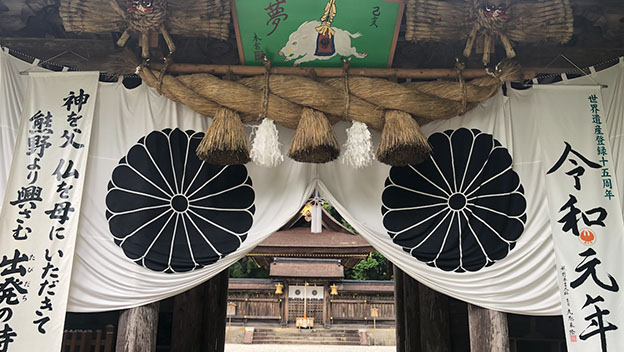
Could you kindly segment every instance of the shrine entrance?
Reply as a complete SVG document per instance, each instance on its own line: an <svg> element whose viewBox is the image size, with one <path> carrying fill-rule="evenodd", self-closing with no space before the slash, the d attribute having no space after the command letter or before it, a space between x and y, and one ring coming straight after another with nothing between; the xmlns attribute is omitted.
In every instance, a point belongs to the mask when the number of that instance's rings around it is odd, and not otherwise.
<svg viewBox="0 0 624 352"><path fill-rule="evenodd" d="M301 283L294 283L288 285L288 304L287 302L288 311L287 315L289 324L295 324L296 327L307 328L311 328L317 326L327 325L326 310L327 312L326 304L328 303L325 297L326 288L324 285L312 284L307 282Z"/></svg>

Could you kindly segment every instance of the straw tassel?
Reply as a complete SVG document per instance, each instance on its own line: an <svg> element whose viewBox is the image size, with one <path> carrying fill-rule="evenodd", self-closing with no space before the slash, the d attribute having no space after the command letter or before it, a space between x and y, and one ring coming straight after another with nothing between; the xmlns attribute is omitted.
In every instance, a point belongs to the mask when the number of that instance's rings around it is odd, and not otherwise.
<svg viewBox="0 0 624 352"><path fill-rule="evenodd" d="M343 152L340 158L341 162L357 169L369 166L372 162L375 156L373 151L371 134L366 124L358 121L353 121L352 126L347 129L347 139L344 145L342 146Z"/></svg>
<svg viewBox="0 0 624 352"><path fill-rule="evenodd" d="M247 136L243 125L237 112L226 108L219 108L215 114L213 121L196 150L196 153L199 158L211 164L219 165L240 164L246 164L249 160L249 150Z"/></svg>
<svg viewBox="0 0 624 352"><path fill-rule="evenodd" d="M329 121L324 113L310 108L304 107L302 113L291 147L289 151L289 156L294 160L299 162L316 163L325 163L333 160L337 158L339 154L339 146L335 134Z"/></svg>
<svg viewBox="0 0 624 352"><path fill-rule="evenodd" d="M274 167L283 162L284 157L280 149L279 133L273 120L267 118L269 97L270 93L269 85L270 79L271 61L264 56L264 64L265 68L262 107L260 116L263 120L256 131L254 139L252 143L251 158L256 164L267 167Z"/></svg>
<svg viewBox="0 0 624 352"><path fill-rule="evenodd" d="M417 122L407 113L396 110L387 110L385 113L385 123L376 155L378 160L384 163L394 166L401 166L417 164L423 162L431 152L431 148L428 143L426 138L422 133Z"/></svg>
<svg viewBox="0 0 624 352"><path fill-rule="evenodd" d="M252 142L250 155L253 162L261 166L268 167L274 167L282 163L285 158L280 149L281 143L279 142L278 131L273 119L264 118L255 132L254 138Z"/></svg>

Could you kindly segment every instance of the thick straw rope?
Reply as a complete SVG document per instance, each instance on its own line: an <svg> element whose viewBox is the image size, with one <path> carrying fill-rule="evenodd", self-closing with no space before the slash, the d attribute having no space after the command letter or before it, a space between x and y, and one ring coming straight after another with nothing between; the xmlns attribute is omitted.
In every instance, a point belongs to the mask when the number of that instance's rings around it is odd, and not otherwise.
<svg viewBox="0 0 624 352"><path fill-rule="evenodd" d="M175 77L165 74L162 80L162 93L171 99L185 104L201 114L212 116L221 105L239 112L244 121L256 120L263 115L279 124L292 129L297 127L304 106L329 114L330 121L348 119L366 123L371 129L382 130L384 123L383 110L388 109L401 111L413 115L417 121L451 118L473 108L478 103L494 95L503 81L522 81L522 73L520 66L509 61L498 65L493 75L481 78L462 84L458 82L413 82L400 84L389 80L365 77L334 78L319 82L307 77L278 75L250 77L234 81L226 81L209 74L194 74ZM137 72L150 87L158 88L159 84L157 76L149 67L141 66ZM264 89L267 80L272 90Z"/></svg>

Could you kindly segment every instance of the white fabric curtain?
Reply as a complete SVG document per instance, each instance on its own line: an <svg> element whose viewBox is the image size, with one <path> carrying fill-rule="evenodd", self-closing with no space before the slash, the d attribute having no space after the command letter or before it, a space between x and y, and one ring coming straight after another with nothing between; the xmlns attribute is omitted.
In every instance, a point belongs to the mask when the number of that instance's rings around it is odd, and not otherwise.
<svg viewBox="0 0 624 352"><path fill-rule="evenodd" d="M13 154L14 147L19 126L19 118L22 111L23 102L26 92L28 81L28 75L19 75L19 72L29 69L31 65L20 60L12 58L8 53L8 49L3 48L0 52L0 102L0 140L0 198L3 198L5 192ZM2 203L0 203L0 209L2 209Z"/></svg>
<svg viewBox="0 0 624 352"><path fill-rule="evenodd" d="M211 121L185 107L170 101L145 85L129 90L119 83L100 83L90 151L68 307L69 311L88 312L127 308L163 299L188 289L210 278L239 259L293 216L307 200L315 187L325 199L332 203L365 239L407 273L424 284L446 294L483 307L522 314L552 315L561 313L555 274L554 259L536 132L540 119L549 117L536 115L527 103L533 90L508 90L507 98L500 93L463 116L426 125L422 131L438 143L452 134L472 138L474 146L480 140L497 141L493 153L508 154L522 189L516 188L512 193L521 193L527 203L523 214L511 214L515 224L522 224L523 233L508 239L505 246L494 247L493 262L472 263L465 272L446 265L453 262L453 251L448 251L451 255L431 266L411 255L393 241L384 225L382 202L386 180L391 173L391 167L377 162L365 169L355 170L337 161L322 165L301 164L288 159L276 168L259 167L250 163L245 166L253 185L255 207L252 225L239 248L215 263L190 271L179 273L158 272L134 263L114 241L107 218L107 194L113 171L134 146L147 144L151 137L141 140L154 132L171 136L169 129L204 132ZM11 155L22 97L25 91L24 78L17 72L29 66L2 52L0 59L0 82L3 88L1 126L0 194L4 191ZM607 88L603 90L613 148L618 154L617 173L621 178L622 130L624 67L620 64L595 74ZM288 150L294 131L279 127L283 154ZM342 122L333 127L341 144L345 141L348 123ZM374 144L378 143L379 133L372 132ZM385 204L387 210L397 211L392 204ZM583 78L567 83L583 83ZM470 253L477 252L473 244Z"/></svg>
<svg viewBox="0 0 624 352"><path fill-rule="evenodd" d="M76 251L76 261L72 277L72 285L69 306L71 311L98 311L125 308L152 302L184 291L215 275L242 257L270 234L277 230L298 211L312 191L311 172L312 166L287 160L279 167L267 169L248 163L247 168L255 194L255 211L253 224L245 240L237 251L206 267L182 273L167 273L157 272L136 264L128 259L122 250L113 242L107 221L106 187L118 162L139 139L153 131L158 131L168 128L178 128L182 130L205 131L209 120L198 115L185 106L172 102L144 84L130 91L119 83L102 83L100 87L88 171L85 188L90 191L85 193ZM291 138L294 132L283 130L282 135L285 141Z"/></svg>
<svg viewBox="0 0 624 352"><path fill-rule="evenodd" d="M543 190L543 181L540 170L539 155L534 143L528 137L535 128L535 119L530 115L511 108L512 102L516 102L515 92L511 92L513 97L507 98L500 93L463 116L444 121L434 122L423 127L426 136L438 131L453 130L463 127L474 128L490 133L508 149L514 160L513 169L519 174L525 193L527 204L526 214L528 220L515 248L501 261L475 272L463 272L445 271L429 266L413 257L393 242L384 226L381 212L383 187L390 168L379 164L363 170L354 170L336 163L321 166L322 193L356 229L381 252L408 274L424 284L446 294L477 305L498 310L523 314L559 314L559 299L554 268L554 259Z"/></svg>

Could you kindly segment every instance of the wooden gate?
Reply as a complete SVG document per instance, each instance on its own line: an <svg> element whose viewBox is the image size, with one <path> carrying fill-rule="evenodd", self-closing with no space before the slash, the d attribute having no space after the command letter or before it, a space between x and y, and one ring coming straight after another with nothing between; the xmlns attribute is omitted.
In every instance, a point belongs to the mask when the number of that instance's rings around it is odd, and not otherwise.
<svg viewBox="0 0 624 352"><path fill-rule="evenodd" d="M306 307L307 317L314 317L314 322L315 326L322 326L323 322L323 313L324 299L307 299L307 304L305 304ZM304 299L293 298L289 298L288 307L288 323L295 323L297 317L304 317Z"/></svg>

